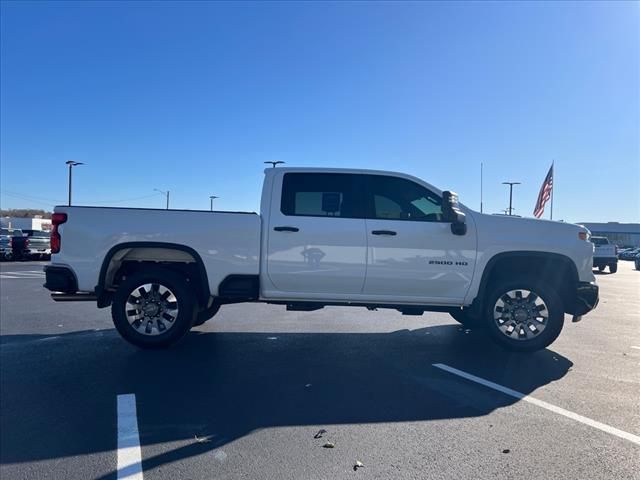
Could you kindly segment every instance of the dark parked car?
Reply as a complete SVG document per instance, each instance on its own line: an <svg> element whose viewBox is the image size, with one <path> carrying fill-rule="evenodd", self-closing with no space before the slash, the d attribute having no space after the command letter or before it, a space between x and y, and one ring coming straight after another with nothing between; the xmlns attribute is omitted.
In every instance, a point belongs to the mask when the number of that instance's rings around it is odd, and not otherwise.
<svg viewBox="0 0 640 480"><path fill-rule="evenodd" d="M17 259L50 258L51 253L50 244L50 232L35 230L23 230L24 236L13 236L13 257Z"/></svg>
<svg viewBox="0 0 640 480"><path fill-rule="evenodd" d="M12 260L14 257L13 249L14 237L22 238L23 233L22 230L16 229L0 228L0 259L5 260Z"/></svg>
<svg viewBox="0 0 640 480"><path fill-rule="evenodd" d="M640 253L640 248L635 248L627 250L620 254L619 258L622 260L629 260L633 261L634 260L636 255Z"/></svg>

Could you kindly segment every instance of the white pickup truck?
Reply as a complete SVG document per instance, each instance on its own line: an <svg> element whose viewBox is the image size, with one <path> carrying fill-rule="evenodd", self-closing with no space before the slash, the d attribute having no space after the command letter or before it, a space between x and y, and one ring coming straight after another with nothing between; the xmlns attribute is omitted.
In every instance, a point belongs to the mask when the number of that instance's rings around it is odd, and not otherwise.
<svg viewBox="0 0 640 480"><path fill-rule="evenodd" d="M616 273L617 269L618 257L617 246L610 243L606 237L592 236L591 241L594 245L594 252L593 267L596 268L601 272L608 266L610 273Z"/></svg>
<svg viewBox="0 0 640 480"><path fill-rule="evenodd" d="M363 170L295 168L266 169L261 202L261 214L249 213L58 206L52 216L52 263L45 267L47 287L56 301L94 300L99 308L111 306L114 325L125 339L141 348L167 347L180 339L193 327L214 316L221 305L240 302L263 302L286 305L288 310L309 311L331 305L397 309L407 315L420 315L425 311L449 312L457 321L472 328L484 328L498 344L516 351L534 351L550 345L560 333L566 312L576 321L598 304L598 290L592 270L593 248L587 229L576 225L542 220L481 214L459 204L455 193L442 191L417 178L399 173Z"/></svg>

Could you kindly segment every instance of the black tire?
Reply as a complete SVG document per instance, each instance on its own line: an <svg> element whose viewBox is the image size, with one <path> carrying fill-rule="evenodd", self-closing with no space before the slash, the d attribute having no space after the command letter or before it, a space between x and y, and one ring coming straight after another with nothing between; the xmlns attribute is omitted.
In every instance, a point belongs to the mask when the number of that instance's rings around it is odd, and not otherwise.
<svg viewBox="0 0 640 480"><path fill-rule="evenodd" d="M598 271L600 272L604 272L606 266L605 265L601 265L599 266L598 267Z"/></svg>
<svg viewBox="0 0 640 480"><path fill-rule="evenodd" d="M196 300L192 288L188 283L185 277L179 273L162 267L152 267L133 274L120 285L113 298L112 309L112 317L115 327L124 339L140 348L148 349L167 348L182 339L192 326L197 315ZM172 309L157 311L155 325L159 327L166 324L165 331L157 328L158 333L151 332L144 334L134 327L135 322L140 326L153 324L153 320L147 320L146 316L131 323L128 313L138 309L140 315L144 315L142 306L134 306L129 296L137 295L140 300L146 301L148 297L143 297L140 293L139 287L145 285L151 285L148 295L159 293L154 285L170 291L175 301L164 300L168 303L174 304L173 310L177 309L177 315L170 321L160 316Z"/></svg>
<svg viewBox="0 0 640 480"><path fill-rule="evenodd" d="M215 316L219 310L221 305L215 304L208 309L199 312L193 325L194 326L199 326L203 324Z"/></svg>
<svg viewBox="0 0 640 480"><path fill-rule="evenodd" d="M609 268L610 273L616 273L617 271L617 264L611 264L610 263Z"/></svg>
<svg viewBox="0 0 640 480"><path fill-rule="evenodd" d="M530 352L543 349L550 345L559 335L564 325L564 309L561 299L554 290L543 283L532 279L498 282L490 291L486 298L484 309L484 320L487 332L496 343L506 349L518 352ZM516 302L518 290L523 297L525 290L533 293L537 298L533 301L539 301L544 304L545 308L539 311L541 315L546 315L544 323L528 318L517 324L516 317L521 313L524 318L527 313L518 307L504 305L505 313L509 307L516 313L507 313L508 318L512 315L511 320L494 319L494 314L498 315L497 310L498 301L503 299L508 292L516 292ZM534 333L530 330L523 330L524 338L518 334L520 327L527 327L533 323L533 328L541 327L539 333ZM514 331L510 334L500 329L508 330L510 326L515 326ZM499 322L503 322L503 326L499 327ZM529 295L523 299L529 299Z"/></svg>
<svg viewBox="0 0 640 480"><path fill-rule="evenodd" d="M449 312L452 318L465 327L471 329L481 328L483 326L480 318L472 316L468 310L469 309L456 309L456 310Z"/></svg>

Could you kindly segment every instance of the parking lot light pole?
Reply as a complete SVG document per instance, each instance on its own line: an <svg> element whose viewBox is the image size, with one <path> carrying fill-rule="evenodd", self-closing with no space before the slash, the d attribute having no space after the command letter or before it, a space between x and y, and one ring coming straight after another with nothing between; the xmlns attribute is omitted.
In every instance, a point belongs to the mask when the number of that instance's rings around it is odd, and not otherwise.
<svg viewBox="0 0 640 480"><path fill-rule="evenodd" d="M68 206L71 206L72 202L72 167L80 165L84 165L84 163L70 160L65 162L68 167Z"/></svg>
<svg viewBox="0 0 640 480"><path fill-rule="evenodd" d="M157 189L154 188L154 191L156 191L166 196L166 208L168 211L169 207L169 202L170 192L169 190L165 191L164 191Z"/></svg>
<svg viewBox="0 0 640 480"><path fill-rule="evenodd" d="M210 199L210 211L213 211L213 200L219 198L218 196L213 196L213 195L209 197Z"/></svg>
<svg viewBox="0 0 640 480"><path fill-rule="evenodd" d="M508 215L511 216L513 211L512 203L512 199L513 185L518 185L522 183L520 182L502 182L502 184L509 185L510 190L509 201L509 211Z"/></svg>

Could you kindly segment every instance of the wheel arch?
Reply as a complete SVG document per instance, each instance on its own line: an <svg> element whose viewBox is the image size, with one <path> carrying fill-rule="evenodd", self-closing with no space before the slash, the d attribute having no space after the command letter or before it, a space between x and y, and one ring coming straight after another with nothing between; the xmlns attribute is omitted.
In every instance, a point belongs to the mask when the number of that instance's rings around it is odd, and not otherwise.
<svg viewBox="0 0 640 480"><path fill-rule="evenodd" d="M178 265L193 264L195 269L195 275L197 282L196 290L198 302L204 307L208 306L211 296L207 272L201 257L193 248L180 244L161 242L141 242L126 242L115 245L108 251L103 260L99 274L98 283L95 290L98 295L98 307L106 307L111 303L112 289L116 275L126 263L135 262L143 263L150 262L161 264Z"/></svg>
<svg viewBox="0 0 640 480"><path fill-rule="evenodd" d="M560 296L566 306L572 302L579 279L577 268L574 262L566 255L550 252L528 251L500 252L490 258L484 269L479 286L478 293L472 304L473 313L480 315L483 311L485 298L492 283L502 278L510 278L515 270L518 275L541 278L547 278L557 285Z"/></svg>

